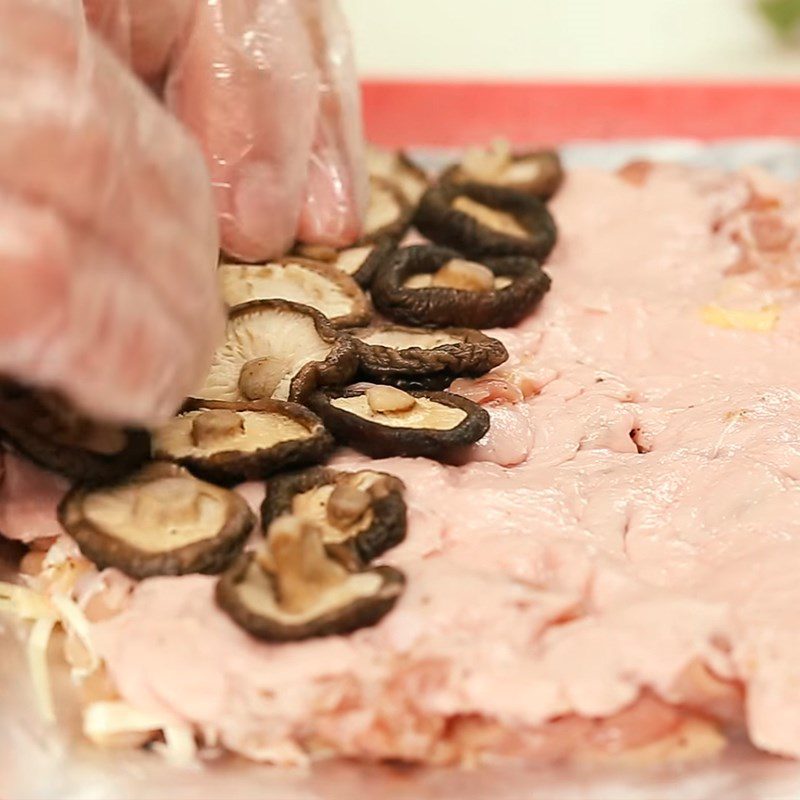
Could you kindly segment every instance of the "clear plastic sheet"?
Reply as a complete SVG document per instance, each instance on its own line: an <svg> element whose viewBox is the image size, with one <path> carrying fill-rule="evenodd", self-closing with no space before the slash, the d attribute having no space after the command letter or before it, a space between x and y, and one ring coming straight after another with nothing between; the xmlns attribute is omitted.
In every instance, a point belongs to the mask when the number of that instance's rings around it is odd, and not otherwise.
<svg viewBox="0 0 800 800"><path fill-rule="evenodd" d="M194 4L187 27L176 41L164 88L166 103L193 133L204 151L215 193L223 250L247 262L281 255L295 239L334 246L348 245L357 237L367 188L363 160L358 87L348 31L337 3L332 0L233 0L223 3L202 1Z"/></svg>
<svg viewBox="0 0 800 800"><path fill-rule="evenodd" d="M144 424L166 418L203 377L222 330L223 314L214 277L220 243L234 257L255 261L282 254L297 237L320 244L346 245L357 239L366 191L358 87L347 28L336 0L201 0L0 0L0 325L0 371L25 382L57 389L94 416ZM164 96L165 104L136 77L126 62Z"/></svg>
<svg viewBox="0 0 800 800"><path fill-rule="evenodd" d="M284 252L297 235L301 240L334 246L348 244L356 237L366 197L358 88L350 35L338 2L310 0L199 0L82 0L90 22L112 49L157 91L164 90L166 103L193 133L203 149L212 178L224 250L242 260L261 260Z"/></svg>
<svg viewBox="0 0 800 800"><path fill-rule="evenodd" d="M218 245L212 198L200 152L182 129L135 76L87 28L76 0L0 0L0 286L0 372L63 391L78 405L107 418L138 422L167 416L203 375L224 321L214 279Z"/></svg>
<svg viewBox="0 0 800 800"><path fill-rule="evenodd" d="M155 800L166 797L181 800L232 797L243 800L321 800L325 798L380 797L386 800L425 800L431 798L514 800L651 800L785 800L800 797L800 764L759 754L742 742L733 743L719 760L689 768L630 772L582 769L535 769L519 765L488 765L470 771L355 764L337 761L322 763L309 770L282 770L227 758L189 768L175 768L151 753L136 751L101 751L84 742L77 733L77 708L63 669L54 668L59 726L47 727L36 714L19 636L22 628L4 619L5 628L0 633L0 707L3 711L0 729L0 797L4 800L93 800ZM792 141L730 141L706 147L690 141L626 142L607 144L572 144L562 149L568 164L590 164L614 169L632 158L662 158L730 168L754 163L790 180L800 178L800 150ZM417 155L430 166L441 163L442 154L422 153ZM12 563L14 553L0 551L0 565Z"/></svg>

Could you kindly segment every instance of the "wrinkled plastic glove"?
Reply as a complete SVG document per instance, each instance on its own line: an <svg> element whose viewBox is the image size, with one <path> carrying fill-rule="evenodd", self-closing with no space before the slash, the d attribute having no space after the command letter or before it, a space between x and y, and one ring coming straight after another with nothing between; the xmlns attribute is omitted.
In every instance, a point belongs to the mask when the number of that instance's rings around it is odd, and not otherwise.
<svg viewBox="0 0 800 800"><path fill-rule="evenodd" d="M219 234L213 218L215 205L224 249L242 260L259 260L282 253L296 236L304 241L343 246L357 236L366 193L355 79L346 31L334 0L84 0L89 23L153 87L163 87L167 104L197 138L212 178L213 194L195 146L152 96L94 37L74 0L0 0L0 372L31 384L57 388L89 414L132 422L153 422L169 414L202 377L223 324L213 277Z"/></svg>
<svg viewBox="0 0 800 800"><path fill-rule="evenodd" d="M167 416L202 377L224 321L213 277L219 239L207 175L199 149L139 80L88 31L80 5L69 0L0 0L0 373L29 384L56 388L87 412L111 419L145 422Z"/></svg>
<svg viewBox="0 0 800 800"><path fill-rule="evenodd" d="M357 81L348 32L336 0L84 0L89 17L112 45L147 81L164 88L164 100L201 143L211 175L219 217L222 248L230 255L243 260L257 261L283 254L297 237L303 242L342 246L352 243L358 234L367 194Z"/></svg>

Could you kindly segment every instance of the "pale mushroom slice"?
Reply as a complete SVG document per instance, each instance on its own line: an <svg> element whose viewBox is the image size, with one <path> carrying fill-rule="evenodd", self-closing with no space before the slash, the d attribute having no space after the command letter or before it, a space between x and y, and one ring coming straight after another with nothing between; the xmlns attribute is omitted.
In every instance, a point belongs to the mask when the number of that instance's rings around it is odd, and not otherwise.
<svg viewBox="0 0 800 800"><path fill-rule="evenodd" d="M300 402L317 386L347 383L357 368L357 358L352 340L338 333L318 311L309 307L281 300L253 301L233 309L228 322L225 342L215 353L209 373L203 385L192 395L192 399L236 402L272 399Z"/></svg>
<svg viewBox="0 0 800 800"><path fill-rule="evenodd" d="M499 233L513 237L524 238L528 237L528 232L518 220L511 213L494 208L464 195L456 197L450 207L473 218L483 225Z"/></svg>
<svg viewBox="0 0 800 800"><path fill-rule="evenodd" d="M153 433L153 454L155 458L179 463L201 478L225 485L266 478L281 470L305 466L321 462L333 449L333 440L318 417L303 406L283 401L266 400L246 403L209 402L193 404Z"/></svg>
<svg viewBox="0 0 800 800"><path fill-rule="evenodd" d="M354 386L343 390L335 389L316 391L309 399L309 405L322 419L327 428L339 442L376 458L395 456L415 456L444 459L455 449L477 442L489 430L489 416L486 410L466 398L445 392L421 391L406 392L395 387L381 385L368 387Z"/></svg>
<svg viewBox="0 0 800 800"><path fill-rule="evenodd" d="M409 228L414 209L399 189L391 182L380 178L372 177L370 181L370 193L363 225L360 244L374 243L387 238L398 242Z"/></svg>
<svg viewBox="0 0 800 800"><path fill-rule="evenodd" d="M412 386L439 388L449 385L456 377L477 377L504 363L509 355L501 342L476 330L461 328L431 329L384 325L351 331L359 354L359 373L364 379L408 388Z"/></svg>
<svg viewBox="0 0 800 800"><path fill-rule="evenodd" d="M198 479L176 464L156 462L148 465L122 483L102 488L77 487L67 494L59 508L59 521L76 542L84 555L100 568L114 567L135 578L141 579L157 575L180 575L190 573L217 573L225 569L241 551L256 520L244 499L235 493Z"/></svg>
<svg viewBox="0 0 800 800"><path fill-rule="evenodd" d="M389 238L385 238L380 241L357 245L339 250L325 246L315 245L299 245L297 249L298 253L311 259L322 261L331 265L351 278L362 288L368 288L376 272L391 256L396 246L395 240Z"/></svg>
<svg viewBox="0 0 800 800"><path fill-rule="evenodd" d="M342 472L320 466L306 470L274 477L267 483L267 493L262 506L262 525L266 533L274 519L289 513L319 526L323 542L329 549L334 548L339 558L349 563L367 563L404 540L406 531L406 506L403 498L404 486L402 481L394 476L373 470Z"/></svg>
<svg viewBox="0 0 800 800"><path fill-rule="evenodd" d="M487 292L499 290L511 285L513 279L506 275L495 275L485 264L461 258L453 258L448 261L435 272L429 273L419 273L411 275L404 281L403 287L414 289L433 287L455 289L460 291Z"/></svg>
<svg viewBox="0 0 800 800"><path fill-rule="evenodd" d="M399 570L386 566L351 572L326 551L319 528L313 523L296 517L284 516L274 521L269 530L267 551L261 554L250 553L242 557L217 581L216 603L241 627L257 638L272 641L295 641L316 637L345 634L375 624L393 608L405 588L405 577Z"/></svg>
<svg viewBox="0 0 800 800"><path fill-rule="evenodd" d="M297 257L290 257L263 264L254 265L250 264L222 263L217 271L223 299L229 307L235 307L256 300L281 299L306 305L319 311L336 327L345 327L365 324L371 318L371 306L366 296L354 280L334 265Z"/></svg>
<svg viewBox="0 0 800 800"><path fill-rule="evenodd" d="M395 185L400 190L411 205L416 205L429 185L429 179L425 171L419 166L403 151L393 151L370 145L366 148L367 166L370 176L385 180Z"/></svg>
<svg viewBox="0 0 800 800"><path fill-rule="evenodd" d="M62 474L76 481L90 481L94 483L112 482L136 469L149 458L150 438L145 430L98 422L88 418L78 411L63 397L55 393L31 390L6 381L0 387L0 436L4 436L15 448L42 467Z"/></svg>
<svg viewBox="0 0 800 800"><path fill-rule="evenodd" d="M558 153L553 150L545 149L514 153L507 141L497 140L487 147L476 147L468 149L460 162L444 170L441 176L440 181L457 183L474 182L505 187L536 196L542 199L549 199L557 190L563 181L563 170Z"/></svg>

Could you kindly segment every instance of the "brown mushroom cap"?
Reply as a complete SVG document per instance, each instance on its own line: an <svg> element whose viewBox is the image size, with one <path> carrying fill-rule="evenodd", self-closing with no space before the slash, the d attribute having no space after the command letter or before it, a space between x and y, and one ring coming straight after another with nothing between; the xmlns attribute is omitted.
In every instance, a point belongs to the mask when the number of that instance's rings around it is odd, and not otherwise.
<svg viewBox="0 0 800 800"><path fill-rule="evenodd" d="M278 471L317 463L323 460L333 448L333 440L317 416L299 404L270 400L249 403L199 402L191 404L153 434L153 453L155 458L179 463L201 478L225 485L265 478Z"/></svg>
<svg viewBox="0 0 800 800"><path fill-rule="evenodd" d="M96 483L112 482L133 471L149 457L150 441L148 433L143 430L104 424L87 419L72 408L66 400L56 394L34 391L5 382L0 388L0 435L5 436L16 449L44 468L60 473L76 481Z"/></svg>
<svg viewBox="0 0 800 800"><path fill-rule="evenodd" d="M405 586L405 577L398 570L385 566L359 571L349 571L325 551L318 527L310 523L287 515L273 522L268 537L269 551L259 557L252 553L242 556L220 579L216 588L216 603L240 626L256 637L271 641L295 641L315 637L346 634L360 628L374 625L393 608Z"/></svg>
<svg viewBox="0 0 800 800"><path fill-rule="evenodd" d="M350 331L355 340L360 362L359 370L364 379L382 383L401 384L405 389L409 381L435 381L445 386L458 376L477 377L507 361L508 353L501 342L476 330L460 328L426 329L385 325Z"/></svg>
<svg viewBox="0 0 800 800"><path fill-rule="evenodd" d="M302 471L278 476L268 481L266 497L262 506L262 526L266 532L274 520L287 513L315 523L319 527L325 547L344 547L353 551L357 561L367 563L403 540L406 532L406 507L403 498L404 485L400 479L388 474L371 470L364 470L353 473L339 472L329 468L318 467Z"/></svg>
<svg viewBox="0 0 800 800"><path fill-rule="evenodd" d="M461 447L478 441L489 429L489 416L485 409L464 397L446 392L422 391L405 392L390 386L355 387L317 391L309 397L309 405L323 420L326 426L338 441L375 458L395 456L421 456L440 459L445 458L453 448Z"/></svg>
<svg viewBox="0 0 800 800"><path fill-rule="evenodd" d="M383 179L395 185L403 194L408 202L413 206L417 204L430 183L427 173L418 165L404 151L393 151L369 145L366 152L367 160L367 166L370 176Z"/></svg>
<svg viewBox="0 0 800 800"><path fill-rule="evenodd" d="M473 148L468 150L460 162L444 169L439 181L457 183L475 182L510 188L536 196L542 199L548 199L556 192L563 180L563 170L559 156L554 150L547 149L513 153L507 143L497 142L486 148Z"/></svg>
<svg viewBox="0 0 800 800"><path fill-rule="evenodd" d="M148 465L121 484L97 489L79 486L68 493L59 506L59 521L76 542L84 555L101 568L114 567L135 578L193 573L217 573L226 568L241 550L256 520L244 499L236 493L197 479L186 470L174 464L156 462Z"/></svg>
<svg viewBox="0 0 800 800"><path fill-rule="evenodd" d="M525 257L486 258L480 263L494 275L494 287L487 291L453 288L434 284L433 277L444 267L464 260L457 252L446 248L426 245L416 245L397 250L392 260L381 269L373 281L371 289L374 304L378 310L388 318L407 324L433 327L464 324L474 328L485 328L509 326L516 324L532 310L550 287L550 279L535 260Z"/></svg>
<svg viewBox="0 0 800 800"><path fill-rule="evenodd" d="M255 300L281 299L306 305L316 309L336 327L345 327L364 324L372 317L370 303L355 281L341 270L329 264L297 257L289 257L264 264L254 265L227 263L221 264L218 270L219 281L224 301L232 308Z"/></svg>
<svg viewBox="0 0 800 800"><path fill-rule="evenodd" d="M301 255L330 264L354 280L362 288L368 288L375 273L391 256L395 250L396 244L392 238L385 238L377 242L362 244L339 250L328 247L316 245L301 245L296 249Z"/></svg>
<svg viewBox="0 0 800 800"><path fill-rule="evenodd" d="M253 301L232 310L228 324L225 343L217 350L204 385L193 394L193 399L235 402L272 399L300 402L317 386L346 383L353 375L357 366L357 358L351 338L339 334L319 312L309 307L281 300Z"/></svg>
<svg viewBox="0 0 800 800"><path fill-rule="evenodd" d="M470 257L519 255L543 259L549 254L556 242L555 222L543 202L536 197L510 188L470 182L464 183L446 182L432 187L423 195L415 217L415 224L423 234L436 243L451 247Z"/></svg>
<svg viewBox="0 0 800 800"><path fill-rule="evenodd" d="M374 243L387 239L399 241L409 228L414 212L414 208L408 201L400 190L390 181L375 177L371 177L369 198L364 220L360 244Z"/></svg>

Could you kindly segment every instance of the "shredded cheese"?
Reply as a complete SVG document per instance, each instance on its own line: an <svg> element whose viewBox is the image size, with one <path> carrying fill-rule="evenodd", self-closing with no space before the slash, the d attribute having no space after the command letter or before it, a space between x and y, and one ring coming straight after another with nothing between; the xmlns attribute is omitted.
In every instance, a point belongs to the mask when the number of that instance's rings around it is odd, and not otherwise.
<svg viewBox="0 0 800 800"><path fill-rule="evenodd" d="M41 714L46 721L55 722L55 713L48 664L48 646L57 620L52 617L44 617L37 620L32 627L27 646L27 658L37 704Z"/></svg>
<svg viewBox="0 0 800 800"><path fill-rule="evenodd" d="M164 743L157 743L153 745L154 749L162 755L167 761L176 766L184 767L196 762L197 746L193 730L189 726L181 725L165 725L163 729Z"/></svg>
<svg viewBox="0 0 800 800"><path fill-rule="evenodd" d="M100 659L93 647L90 632L90 624L84 613L77 603L69 597L62 595L56 595L51 598L51 601L59 613L62 626L76 636L89 654L90 658L89 666L75 670L82 677L92 673L100 666Z"/></svg>
<svg viewBox="0 0 800 800"><path fill-rule="evenodd" d="M26 656L33 686L36 703L43 718L49 722L56 721L51 686L47 653L50 640L58 618L57 611L45 596L29 588L5 582L0 582L0 611L16 614L20 619L34 621L26 646Z"/></svg>
<svg viewBox="0 0 800 800"><path fill-rule="evenodd" d="M0 611L11 613L24 620L36 620L56 617L57 613L47 598L43 595L27 587L0 581Z"/></svg>
<svg viewBox="0 0 800 800"><path fill-rule="evenodd" d="M49 567L37 577L25 576L27 586L0 581L0 612L12 613L20 619L33 622L26 645L26 656L38 709L45 721L54 722L56 718L48 661L48 648L55 627L59 624L83 646L89 655L89 664L79 667L72 665L72 676L79 680L93 674L102 662L91 642L91 624L82 609L72 597L75 582L82 572L61 549L60 558L53 558ZM156 743L156 749L171 763L184 766L196 761L197 747L193 728L164 717L139 710L121 700L95 702L85 706L83 714L83 733L94 743L105 746L137 746L163 731L164 743Z"/></svg>
<svg viewBox="0 0 800 800"><path fill-rule="evenodd" d="M113 744L114 737L134 733L155 733L168 727L170 722L157 715L139 710L125 702L121 701L100 701L89 704L83 711L83 733L91 740L99 744Z"/></svg>

